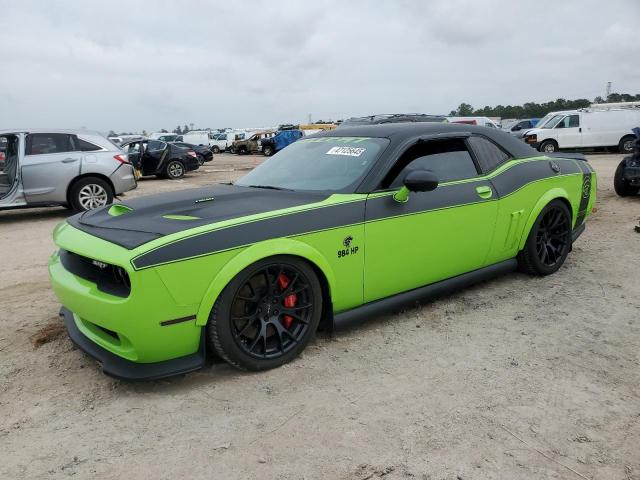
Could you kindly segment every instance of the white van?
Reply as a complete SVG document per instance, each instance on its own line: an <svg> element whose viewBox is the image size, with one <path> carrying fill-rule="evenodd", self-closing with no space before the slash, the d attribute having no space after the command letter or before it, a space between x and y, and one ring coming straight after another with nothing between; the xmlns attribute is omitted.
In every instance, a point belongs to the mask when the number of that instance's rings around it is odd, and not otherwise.
<svg viewBox="0 0 640 480"><path fill-rule="evenodd" d="M635 138L631 129L640 126L640 108L621 108L599 109L592 108L571 111L558 112L538 128L527 131L523 138L525 142L542 152L554 152L560 149L573 148L616 147L622 153L632 153Z"/></svg>
<svg viewBox="0 0 640 480"><path fill-rule="evenodd" d="M212 147L213 134L208 131L190 131L182 135L182 142L187 143L194 145Z"/></svg>
<svg viewBox="0 0 640 480"><path fill-rule="evenodd" d="M491 128L499 128L498 124L491 119L487 117L482 117L471 116L467 117L447 117L448 123L457 123L473 125L485 126Z"/></svg>

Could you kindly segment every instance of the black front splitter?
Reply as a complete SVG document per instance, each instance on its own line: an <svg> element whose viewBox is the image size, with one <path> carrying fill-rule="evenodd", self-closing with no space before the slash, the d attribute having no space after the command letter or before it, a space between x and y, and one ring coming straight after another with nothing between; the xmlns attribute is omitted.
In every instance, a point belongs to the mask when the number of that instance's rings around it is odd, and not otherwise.
<svg viewBox="0 0 640 480"><path fill-rule="evenodd" d="M118 379L128 381L143 381L154 380L171 376L183 374L200 369L204 366L206 359L206 351L203 333L199 350L193 354L178 358L155 363L137 363L118 356L98 345L85 336L77 327L71 311L63 306L60 311L60 315L64 320L69 336L75 345L87 354L100 362L104 373Z"/></svg>

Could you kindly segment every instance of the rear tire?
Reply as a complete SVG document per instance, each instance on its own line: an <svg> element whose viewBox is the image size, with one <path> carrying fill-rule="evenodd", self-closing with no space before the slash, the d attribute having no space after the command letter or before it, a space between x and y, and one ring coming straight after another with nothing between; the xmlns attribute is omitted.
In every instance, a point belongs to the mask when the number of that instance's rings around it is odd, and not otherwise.
<svg viewBox="0 0 640 480"><path fill-rule="evenodd" d="M636 137L632 135L629 135L622 138L619 143L618 148L619 152L625 154L632 154L634 151L634 145Z"/></svg>
<svg viewBox="0 0 640 480"><path fill-rule="evenodd" d="M225 287L212 308L206 333L210 350L236 368L244 370L259 371L278 367L292 360L305 348L316 332L322 313L322 298L321 286L312 268L303 260L288 256L276 256L259 261L243 270ZM282 274L286 280L284 286L279 279Z"/></svg>
<svg viewBox="0 0 640 480"><path fill-rule="evenodd" d="M565 203L560 200L553 200L543 208L533 225L529 234L524 248L517 256L520 269L524 272L533 275L542 276L554 273L562 266L571 248L572 236L571 213Z"/></svg>
<svg viewBox="0 0 640 480"><path fill-rule="evenodd" d="M621 197L625 197L637 194L639 189L630 185L623 177L626 158L617 166L614 176L614 189L617 195Z"/></svg>
<svg viewBox="0 0 640 480"><path fill-rule="evenodd" d="M545 153L550 153L557 152L558 150L558 146L556 142L552 140L547 140L543 142L542 143L539 148L539 151Z"/></svg>
<svg viewBox="0 0 640 480"><path fill-rule="evenodd" d="M182 178L185 174L185 169L184 165L181 161L177 160L172 160L165 165L164 173L165 177L171 180Z"/></svg>
<svg viewBox="0 0 640 480"><path fill-rule="evenodd" d="M79 212L101 207L112 203L114 195L112 187L103 179L96 177L84 177L74 183L69 192L69 202L72 209Z"/></svg>

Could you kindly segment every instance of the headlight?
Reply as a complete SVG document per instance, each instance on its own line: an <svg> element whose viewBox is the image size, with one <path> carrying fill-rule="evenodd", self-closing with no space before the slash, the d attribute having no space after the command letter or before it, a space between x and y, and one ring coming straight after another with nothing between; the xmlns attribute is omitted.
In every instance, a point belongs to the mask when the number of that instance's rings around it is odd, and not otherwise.
<svg viewBox="0 0 640 480"><path fill-rule="evenodd" d="M535 134L531 134L533 135L526 135L525 138L525 142L528 143L536 143L537 141L537 135Z"/></svg>

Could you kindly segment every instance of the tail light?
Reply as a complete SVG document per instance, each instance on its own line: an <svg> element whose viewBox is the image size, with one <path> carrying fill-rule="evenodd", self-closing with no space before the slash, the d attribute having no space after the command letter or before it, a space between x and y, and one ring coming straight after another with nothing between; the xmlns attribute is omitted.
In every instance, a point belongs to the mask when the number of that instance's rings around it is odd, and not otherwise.
<svg viewBox="0 0 640 480"><path fill-rule="evenodd" d="M5 159L5 154L2 152L0 152L0 161L4 161Z"/></svg>
<svg viewBox="0 0 640 480"><path fill-rule="evenodd" d="M120 154L116 154L115 156L114 154L114 159L123 164L127 164L129 163L127 155Z"/></svg>
<svg viewBox="0 0 640 480"><path fill-rule="evenodd" d="M187 154L195 158L197 158L197 154L193 150L192 152L191 150L187 152Z"/></svg>

